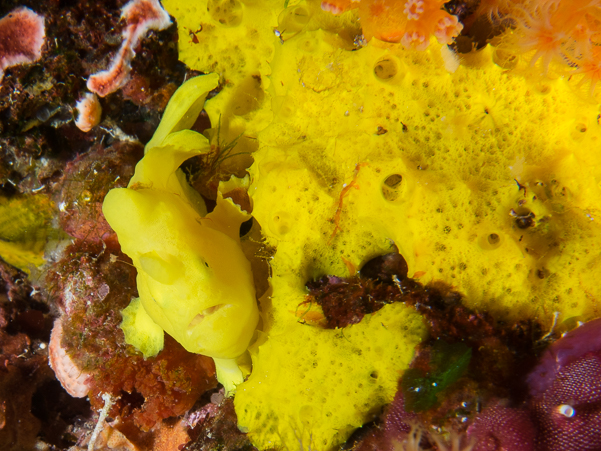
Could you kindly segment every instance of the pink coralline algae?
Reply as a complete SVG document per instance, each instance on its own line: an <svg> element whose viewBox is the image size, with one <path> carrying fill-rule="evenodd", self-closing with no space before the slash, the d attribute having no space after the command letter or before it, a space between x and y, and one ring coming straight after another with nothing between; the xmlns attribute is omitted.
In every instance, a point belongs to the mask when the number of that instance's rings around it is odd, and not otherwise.
<svg viewBox="0 0 601 451"><path fill-rule="evenodd" d="M132 0L123 7L121 17L126 24L123 34L123 41L121 46L108 69L97 73L89 77L87 84L89 90L103 97L121 88L128 82L131 69L130 63L135 54L135 49L138 45L141 38L151 29L162 30L168 27L171 23L170 17L157 0Z"/></svg>
<svg viewBox="0 0 601 451"><path fill-rule="evenodd" d="M96 95L91 93L86 93L76 104L76 112L75 125L82 131L87 133L94 127L100 123L102 112L102 108Z"/></svg>
<svg viewBox="0 0 601 451"><path fill-rule="evenodd" d="M538 449L548 451L591 451L601 449L601 319L596 319L570 332L551 346L543 356L540 364L529 377L528 381L533 397L531 404L538 431Z"/></svg>
<svg viewBox="0 0 601 451"><path fill-rule="evenodd" d="M57 378L63 387L71 396L79 398L87 396L90 388L87 382L89 374L80 369L67 354L65 350L61 345L63 334L62 320L60 318L55 321L54 329L53 328L49 345L49 364L54 371Z"/></svg>
<svg viewBox="0 0 601 451"><path fill-rule="evenodd" d="M35 62L41 58L41 52L45 37L45 33L44 18L26 7L22 7L14 10L0 20L0 82L2 81L5 69L9 67L21 64Z"/></svg>

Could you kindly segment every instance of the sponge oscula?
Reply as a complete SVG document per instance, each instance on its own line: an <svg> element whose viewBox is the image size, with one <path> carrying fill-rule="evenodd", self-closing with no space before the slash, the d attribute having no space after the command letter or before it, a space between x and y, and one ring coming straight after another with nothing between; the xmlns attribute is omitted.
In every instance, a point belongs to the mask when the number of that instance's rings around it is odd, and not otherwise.
<svg viewBox="0 0 601 451"><path fill-rule="evenodd" d="M213 357L216 363L218 378L230 392L242 381L242 374L235 361L246 351L258 321L258 311L250 265L239 245L239 227L250 216L230 200L218 195L216 208L208 215L201 197L189 187L179 167L186 159L210 151L209 141L203 136L190 130L180 130L188 126L188 119L200 112L207 92L216 87L218 80L216 74L194 78L183 85L166 108L164 120L146 149L146 154L136 167L136 171L127 188L115 189L109 192L104 201L103 211L109 223L117 233L123 251L129 255L138 271L137 284L140 297L124 310L122 327L127 342L137 347L147 357L156 355L163 348L163 330L171 335L189 351Z"/></svg>

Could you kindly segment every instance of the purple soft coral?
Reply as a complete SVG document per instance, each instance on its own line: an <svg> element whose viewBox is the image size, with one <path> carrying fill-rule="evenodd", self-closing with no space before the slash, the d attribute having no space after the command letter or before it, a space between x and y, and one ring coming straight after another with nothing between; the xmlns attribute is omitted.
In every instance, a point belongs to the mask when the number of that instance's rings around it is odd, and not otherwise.
<svg viewBox="0 0 601 451"><path fill-rule="evenodd" d="M588 354L560 369L550 387L541 395L534 398L533 403L533 409L538 421L540 449L551 451L570 451L601 450L601 359L599 355Z"/></svg>
<svg viewBox="0 0 601 451"><path fill-rule="evenodd" d="M538 437L538 449L548 451L586 451L601 450L601 318L590 322L572 331L552 345L546 352L539 365L527 379L533 396L531 404L539 432Z"/></svg>
<svg viewBox="0 0 601 451"><path fill-rule="evenodd" d="M521 410L504 407L496 406L484 410L474 421L468 429L468 436L471 442L476 444L472 451L498 451L502 450L521 451L533 451L535 442L536 431L528 413Z"/></svg>
<svg viewBox="0 0 601 451"><path fill-rule="evenodd" d="M402 391L400 388L397 392L393 401L387 408L382 417L382 423L363 440L358 446L354 448L354 451L373 451L394 449L395 443L400 443L408 437L413 427L417 422L417 417L414 413L410 413L405 410L405 403Z"/></svg>
<svg viewBox="0 0 601 451"><path fill-rule="evenodd" d="M589 322L571 331L550 346L545 352L539 364L535 369L528 377L527 381L532 395L537 396L545 392L551 385L556 378L561 368L589 353L601 354L601 318Z"/></svg>

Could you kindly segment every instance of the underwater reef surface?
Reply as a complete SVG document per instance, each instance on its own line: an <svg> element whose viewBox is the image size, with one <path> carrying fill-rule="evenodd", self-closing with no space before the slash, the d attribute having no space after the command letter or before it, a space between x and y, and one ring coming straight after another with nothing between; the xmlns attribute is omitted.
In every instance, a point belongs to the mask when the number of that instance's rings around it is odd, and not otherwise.
<svg viewBox="0 0 601 451"><path fill-rule="evenodd" d="M301 0L150 0L44 3L11 0L0 5L0 243L0 450L128 449L133 450L418 450L539 451L600 449L601 327L598 319L601 180L599 81L601 6L590 0ZM235 309L249 300L255 308L244 325ZM143 208L115 196L148 200ZM103 200L113 189L112 215ZM232 261L243 269L233 281Z"/></svg>

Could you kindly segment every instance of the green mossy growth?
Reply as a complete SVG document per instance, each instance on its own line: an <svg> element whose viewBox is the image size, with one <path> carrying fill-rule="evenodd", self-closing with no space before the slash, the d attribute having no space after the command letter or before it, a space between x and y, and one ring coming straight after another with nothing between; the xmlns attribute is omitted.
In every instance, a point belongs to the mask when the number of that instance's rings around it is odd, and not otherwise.
<svg viewBox="0 0 601 451"><path fill-rule="evenodd" d="M437 395L457 381L466 370L471 358L471 349L462 343L450 344L440 340L431 348L430 371L426 372L417 368L412 368L406 371L401 382L401 386L405 400L405 406L408 411L418 412L427 410L434 406L438 400Z"/></svg>

